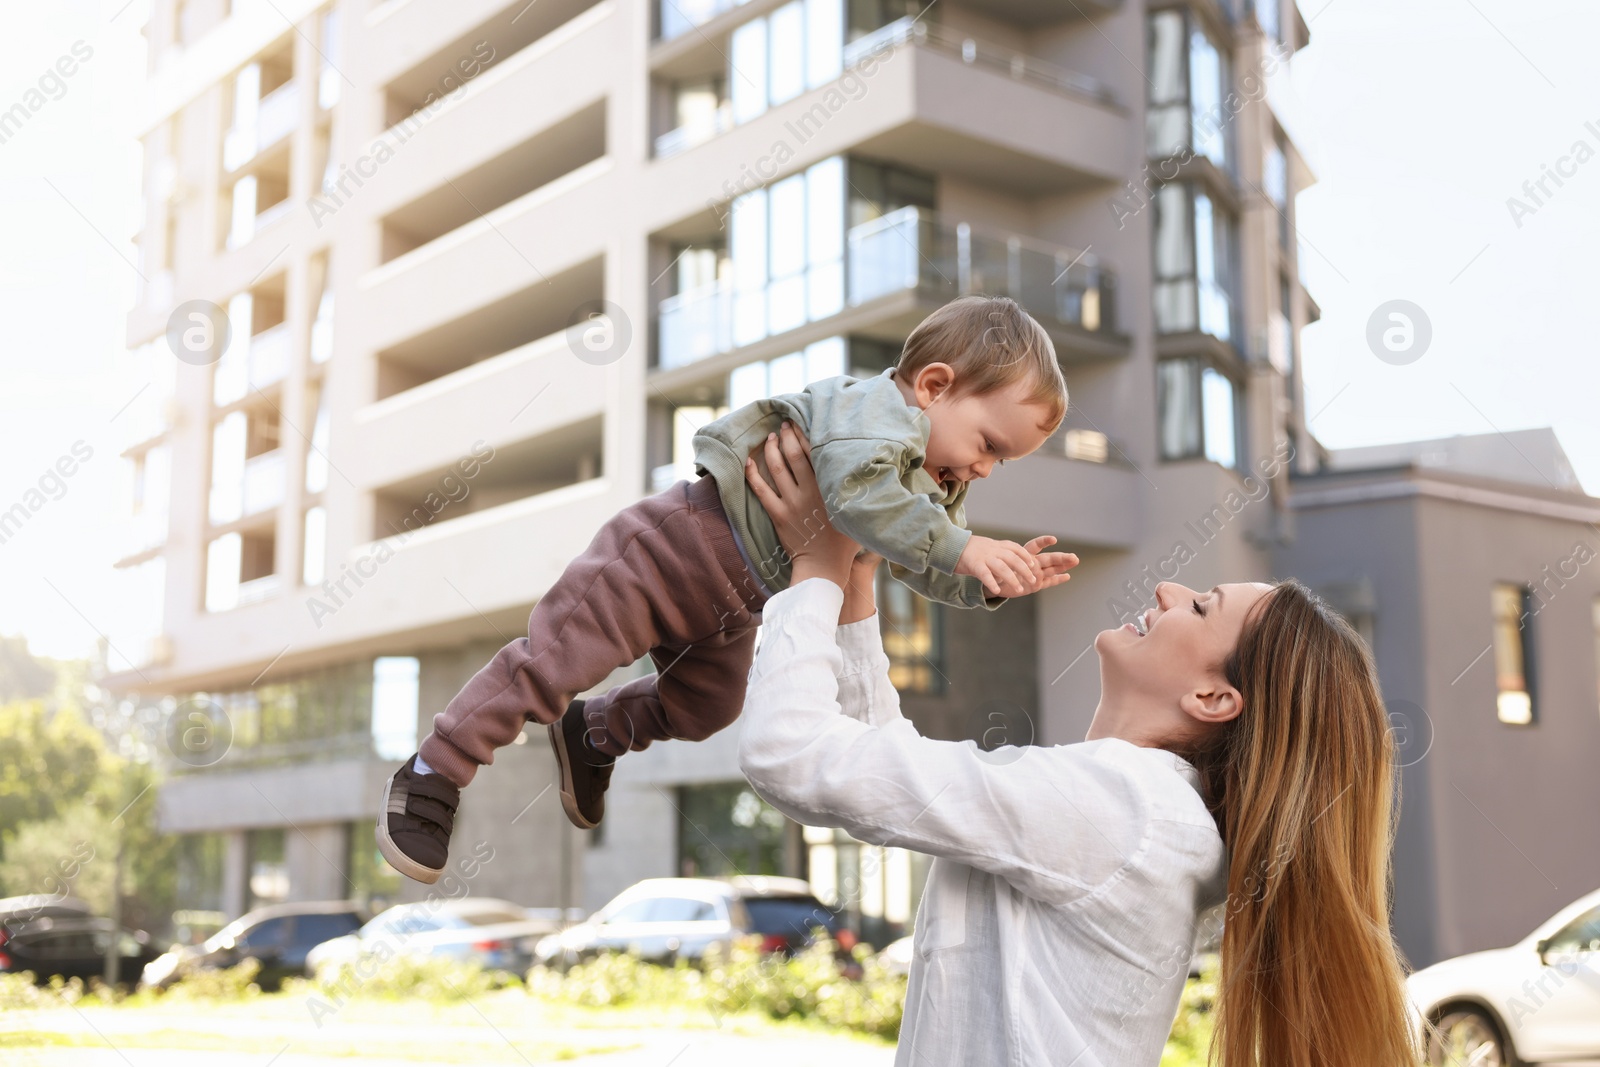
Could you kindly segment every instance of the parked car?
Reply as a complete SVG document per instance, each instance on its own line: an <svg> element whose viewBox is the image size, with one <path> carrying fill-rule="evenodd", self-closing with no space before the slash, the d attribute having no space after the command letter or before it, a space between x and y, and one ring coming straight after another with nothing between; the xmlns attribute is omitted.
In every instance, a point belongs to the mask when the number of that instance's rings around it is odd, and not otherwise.
<svg viewBox="0 0 1600 1067"><path fill-rule="evenodd" d="M26 895L0 898L0 927L17 925L43 918L93 918L93 911L87 903L76 898L44 894Z"/></svg>
<svg viewBox="0 0 1600 1067"><path fill-rule="evenodd" d="M1476 1067L1508 1067L1517 1063L1600 1059L1600 890L1571 903L1512 947L1468 954L1419 970L1408 978L1408 992L1418 1013L1437 1028L1438 1036L1429 1039L1428 1064L1472 1064Z"/></svg>
<svg viewBox="0 0 1600 1067"><path fill-rule="evenodd" d="M761 951L789 953L812 943L815 928L822 928L838 941L847 969L855 966L848 954L856 941L851 931L843 928L839 916L816 899L805 881L793 878L740 876L728 879L690 878L648 878L625 890L584 923L542 939L535 948L537 961L562 968L608 951L623 951L651 961L700 960L709 952L721 951L737 938L753 934L761 937Z"/></svg>
<svg viewBox="0 0 1600 1067"><path fill-rule="evenodd" d="M198 969L232 967L250 957L260 961L261 968L256 981L264 991L277 989L285 977L307 975L306 956L314 946L360 929L368 917L362 908L350 902L273 904L250 912L231 923L199 946L178 946L144 967L143 984L163 988Z"/></svg>
<svg viewBox="0 0 1600 1067"><path fill-rule="evenodd" d="M506 900L490 898L465 898L401 904L388 908L357 931L316 945L307 956L306 964L312 974L379 953L388 955L417 954L476 961L486 968L523 973L531 965L537 940L558 928L554 917L534 918L528 909Z"/></svg>
<svg viewBox="0 0 1600 1067"><path fill-rule="evenodd" d="M135 982L144 967L160 955L145 932L120 928L109 919L71 913L25 920L15 917L0 925L0 973L32 972L37 983L45 984L53 977L89 979L104 977L107 952L114 938L117 951L117 966L114 979L117 983Z"/></svg>

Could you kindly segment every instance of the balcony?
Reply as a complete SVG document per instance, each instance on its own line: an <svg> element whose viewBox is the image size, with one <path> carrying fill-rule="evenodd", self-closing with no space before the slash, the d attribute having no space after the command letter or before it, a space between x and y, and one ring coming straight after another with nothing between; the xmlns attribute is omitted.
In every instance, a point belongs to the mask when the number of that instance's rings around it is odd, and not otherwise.
<svg viewBox="0 0 1600 1067"><path fill-rule="evenodd" d="M287 480L287 466L283 451L276 449L244 460L241 476L236 479L228 479L212 485L209 504L210 521L215 525L223 525L275 510L283 502Z"/></svg>
<svg viewBox="0 0 1600 1067"><path fill-rule="evenodd" d="M984 234L963 223L952 224L918 208L908 207L856 227L849 233L850 303L861 305L891 293L914 290L940 303L975 292L1011 297L1047 326L1095 335L1109 333L1114 276L1087 253L1067 248L1056 248L1013 235Z"/></svg>
<svg viewBox="0 0 1600 1067"><path fill-rule="evenodd" d="M345 447L351 471L359 473L362 486L395 484L423 472L444 470L467 454L476 439L497 449L604 415L606 368L588 366L574 360L564 331L480 361L356 410ZM418 425L430 426L430 433L417 434Z"/></svg>
<svg viewBox="0 0 1600 1067"><path fill-rule="evenodd" d="M213 383L213 404L222 408L243 399L253 391L267 389L283 380L290 364L291 336L287 322L279 324L231 344L215 367Z"/></svg>
<svg viewBox="0 0 1600 1067"><path fill-rule="evenodd" d="M253 109L246 107L240 109L245 115L236 116L236 123L225 135L223 147L223 165L228 172L237 171L259 155L288 137L299 123L301 98L298 82L290 81L259 99Z"/></svg>
<svg viewBox="0 0 1600 1067"><path fill-rule="evenodd" d="M846 45L843 64L847 70L858 65L868 56L910 43L958 58L964 63L1007 74L1015 80L1053 91L1078 95L1102 104L1112 104L1114 100L1110 90L1095 78L1051 64L1012 49L979 40L926 21L906 16Z"/></svg>
<svg viewBox="0 0 1600 1067"><path fill-rule="evenodd" d="M1062 361L1114 358L1126 352L1125 340L1115 333L1112 303L1116 278L1096 258L1073 249L1051 246L1012 235L989 234L909 206L851 229L847 235L848 308L885 307L885 315L908 314L907 332L921 317L918 312L970 293L1011 296L1037 317L1051 334ZM793 278L750 293L736 292L728 279L663 300L659 306L658 368L667 370L686 366L786 330L751 331L747 323L757 318L769 325L795 320L788 306L808 297L793 291L793 283L807 284L806 278ZM905 308L887 309L893 296L909 297ZM839 332L822 318L818 329Z"/></svg>
<svg viewBox="0 0 1600 1067"><path fill-rule="evenodd" d="M658 7L659 17L659 39L664 41L675 38L709 22L718 16L739 6L748 0L662 0Z"/></svg>
<svg viewBox="0 0 1600 1067"><path fill-rule="evenodd" d="M732 129L734 125L730 103L722 102L715 108L707 112L701 120L678 127L656 138L654 142L654 156L659 159L668 158L695 146L706 142Z"/></svg>

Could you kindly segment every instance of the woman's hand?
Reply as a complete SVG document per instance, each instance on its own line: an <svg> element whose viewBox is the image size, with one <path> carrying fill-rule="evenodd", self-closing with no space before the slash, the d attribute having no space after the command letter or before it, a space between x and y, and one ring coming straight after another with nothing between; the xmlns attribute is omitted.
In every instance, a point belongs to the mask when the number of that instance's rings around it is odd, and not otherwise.
<svg viewBox="0 0 1600 1067"><path fill-rule="evenodd" d="M852 566L861 546L832 527L809 457L810 443L786 421L777 434L769 434L763 452L769 474L764 478L753 456L746 459L745 473L748 484L772 520L781 543L793 562L791 585L812 577L825 577L848 591Z"/></svg>

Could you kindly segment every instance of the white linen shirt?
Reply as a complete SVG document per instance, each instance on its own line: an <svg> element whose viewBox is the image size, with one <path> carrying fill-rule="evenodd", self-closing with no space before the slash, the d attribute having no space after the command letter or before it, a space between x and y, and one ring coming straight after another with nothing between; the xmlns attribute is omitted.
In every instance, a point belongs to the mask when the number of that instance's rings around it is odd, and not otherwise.
<svg viewBox="0 0 1600 1067"><path fill-rule="evenodd" d="M875 617L839 627L844 592L829 580L813 577L778 593L764 606L762 641L753 665L742 720L740 764L757 792L790 817L807 824L840 827L864 842L910 848L934 856L918 912L897 1065L1151 1067L1158 1065L1186 976L1199 909L1220 900L1225 887L1223 843L1199 793L1196 769L1172 753L1111 738L1054 747L979 749L975 743L924 739L901 714Z"/></svg>

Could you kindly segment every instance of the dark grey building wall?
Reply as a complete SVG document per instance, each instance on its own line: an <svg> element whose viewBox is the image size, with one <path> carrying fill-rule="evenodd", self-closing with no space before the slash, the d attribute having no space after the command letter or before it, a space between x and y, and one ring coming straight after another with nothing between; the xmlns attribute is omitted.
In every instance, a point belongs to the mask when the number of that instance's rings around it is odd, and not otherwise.
<svg viewBox="0 0 1600 1067"><path fill-rule="evenodd" d="M944 608L944 663L941 668L948 685L943 696L902 693L902 709L923 735L946 740L988 740L986 748L1004 744L1029 744L1038 741L1041 733L1037 676L1037 612L1033 596L1012 599L995 611Z"/></svg>
<svg viewBox="0 0 1600 1067"><path fill-rule="evenodd" d="M1402 500L1299 511L1295 517L1293 542L1277 551L1273 567L1278 578L1295 577L1313 589L1325 591L1363 585L1373 592L1375 609L1368 621L1384 699L1391 712L1391 723L1415 729L1415 724L1392 716L1409 712L1411 706L1427 709L1426 673L1421 640L1423 629L1423 598L1417 564L1418 535L1412 502ZM1424 966L1440 958L1439 909L1440 879L1435 852L1431 753L1424 757L1407 737L1401 747L1400 815L1394 853L1393 927L1400 946L1414 966Z"/></svg>
<svg viewBox="0 0 1600 1067"><path fill-rule="evenodd" d="M1585 523L1417 493L1390 499L1298 510L1295 541L1277 552L1276 570L1324 589L1367 580L1376 606L1370 628L1383 691L1401 749L1402 809L1396 846L1394 925L1401 946L1415 967L1470 951L1512 944L1565 904L1600 885L1600 832L1593 815L1600 807L1600 724L1593 606L1600 593L1600 536ZM1544 603L1530 622L1538 720L1531 728L1507 725L1497 719L1490 588L1498 580L1545 586ZM1596 549L1588 565L1571 565L1579 541Z"/></svg>
<svg viewBox="0 0 1600 1067"><path fill-rule="evenodd" d="M1563 905L1600 886L1600 709L1597 705L1593 602L1600 593L1600 536L1587 524L1425 497L1419 504L1419 565L1425 593L1429 710L1436 727L1434 793L1440 813L1436 828L1444 891L1441 899L1442 951L1447 955L1514 943ZM1491 645L1490 587L1497 580L1544 586L1544 603L1529 621L1535 681L1536 721L1532 726L1506 725L1497 719L1493 651L1474 659ZM1585 542L1594 558L1586 566L1575 564L1574 547ZM1563 571L1573 577L1552 582Z"/></svg>

